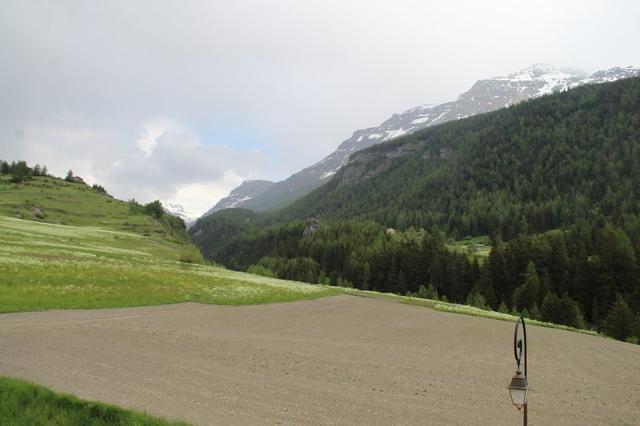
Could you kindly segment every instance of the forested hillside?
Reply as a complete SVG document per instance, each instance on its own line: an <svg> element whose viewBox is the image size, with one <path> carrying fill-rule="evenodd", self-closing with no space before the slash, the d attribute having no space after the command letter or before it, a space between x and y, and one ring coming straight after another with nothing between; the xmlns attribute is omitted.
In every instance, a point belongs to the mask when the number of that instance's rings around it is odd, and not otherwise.
<svg viewBox="0 0 640 426"><path fill-rule="evenodd" d="M413 226L442 229L452 236L501 234L504 240L523 234L579 224L592 225L607 218L624 227L636 237L640 232L638 195L640 191L640 79L636 78L603 85L593 85L542 98L490 113L446 124L356 153L331 182L286 209L279 217L302 220L313 215L322 218L363 218L401 229Z"/></svg>
<svg viewBox="0 0 640 426"><path fill-rule="evenodd" d="M441 125L356 153L329 183L274 215L242 214L243 222L238 221L235 210L201 219L192 230L195 242L202 247L205 256L234 268L283 277L401 293L414 293L503 310L522 312L532 317L579 327L592 326L620 339L635 339L640 333L640 281L637 276L640 251L640 78L584 87L530 101L495 112ZM493 247L487 259L447 249L445 242L473 235L490 235ZM319 219L321 226L308 233L309 218Z"/></svg>

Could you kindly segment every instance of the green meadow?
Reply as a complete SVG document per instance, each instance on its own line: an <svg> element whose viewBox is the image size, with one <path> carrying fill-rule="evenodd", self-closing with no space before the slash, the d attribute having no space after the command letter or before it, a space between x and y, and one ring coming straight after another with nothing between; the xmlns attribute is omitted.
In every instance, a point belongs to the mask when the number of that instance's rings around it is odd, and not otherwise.
<svg viewBox="0 0 640 426"><path fill-rule="evenodd" d="M102 308L153 305L191 301L230 305L282 302L321 297L338 293L334 288L280 280L232 271L205 263L196 248L157 219L143 214L132 214L127 203L96 192L88 186L66 182L60 179L47 177L34 179L24 184L11 184L5 179L0 185L0 312L10 312L70 308Z"/></svg>
<svg viewBox="0 0 640 426"><path fill-rule="evenodd" d="M104 404L82 400L70 395L55 393L43 387L25 381L0 377L0 424L8 426L60 425L79 426L125 425L142 426L187 425L185 423L177 423L171 422L144 414Z"/></svg>
<svg viewBox="0 0 640 426"><path fill-rule="evenodd" d="M491 239L487 236L479 236L477 237L465 237L465 238L447 243L446 245L449 250L475 257L481 262L485 260L489 256L491 249Z"/></svg>
<svg viewBox="0 0 640 426"><path fill-rule="evenodd" d="M281 302L313 298L334 294L338 291L327 287L280 280L227 270L220 267L180 262L177 257L181 247L174 247L175 252L171 251L170 243L132 233L87 227L42 223L0 216L0 312L9 312L69 308L100 308L151 305L192 301L230 305Z"/></svg>

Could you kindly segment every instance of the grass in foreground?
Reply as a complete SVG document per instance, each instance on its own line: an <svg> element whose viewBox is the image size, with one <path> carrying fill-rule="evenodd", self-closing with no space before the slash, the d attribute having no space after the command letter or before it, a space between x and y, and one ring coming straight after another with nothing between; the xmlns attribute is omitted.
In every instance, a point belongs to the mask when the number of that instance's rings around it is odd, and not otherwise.
<svg viewBox="0 0 640 426"><path fill-rule="evenodd" d="M61 425L69 426L130 425L142 426L147 425L186 425L186 423L176 423L153 417L140 413L100 403L82 400L71 395L59 394L48 389L25 381L8 378L0 377L0 424L14 426Z"/></svg>
<svg viewBox="0 0 640 426"><path fill-rule="evenodd" d="M190 301L230 305L282 302L321 297L340 293L338 289L270 278L232 271L213 266L182 263L177 260L178 256L175 246L163 240L134 233L91 227L83 227L43 223L0 216L0 312L10 312L70 308L103 308L152 305Z"/></svg>

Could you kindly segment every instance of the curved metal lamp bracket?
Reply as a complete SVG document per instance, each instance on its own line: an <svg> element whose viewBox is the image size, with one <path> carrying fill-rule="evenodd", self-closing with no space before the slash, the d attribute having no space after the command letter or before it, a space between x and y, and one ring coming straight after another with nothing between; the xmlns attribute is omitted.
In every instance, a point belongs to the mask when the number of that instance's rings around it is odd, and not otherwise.
<svg viewBox="0 0 640 426"><path fill-rule="evenodd" d="M526 332L526 328L524 319L521 315L516 323L515 327L514 336L514 355L517 365L518 370L519 372L524 350L524 374L527 378L527 355ZM522 323L522 327L523 339L518 338L518 332L520 323Z"/></svg>

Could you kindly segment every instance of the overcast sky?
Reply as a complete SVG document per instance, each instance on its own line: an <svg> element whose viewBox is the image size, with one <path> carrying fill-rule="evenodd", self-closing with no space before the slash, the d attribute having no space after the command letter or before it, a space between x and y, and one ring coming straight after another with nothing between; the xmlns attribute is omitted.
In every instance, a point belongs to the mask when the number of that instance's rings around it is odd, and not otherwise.
<svg viewBox="0 0 640 426"><path fill-rule="evenodd" d="M311 0L151 1L3 1L0 5L0 158L45 163L53 174L64 175L69 168L92 183L98 182L119 198L147 201L156 199L181 204L193 214L201 214L245 178L281 179L330 153L356 129L378 125L394 112L400 112L417 105L452 100L479 79L508 74L539 62L572 67L589 72L608 67L640 64L640 1L487 1Z"/></svg>

